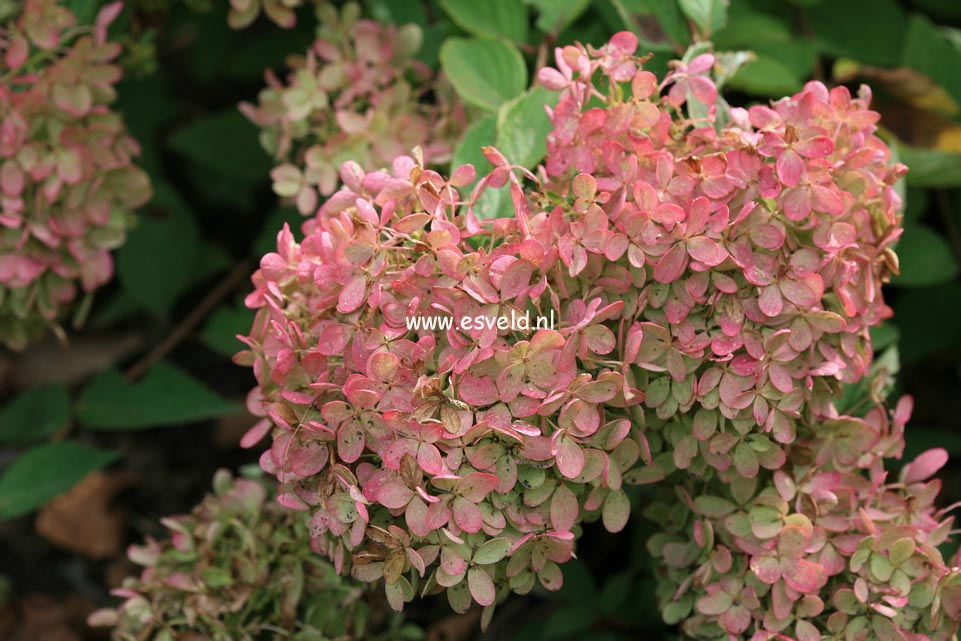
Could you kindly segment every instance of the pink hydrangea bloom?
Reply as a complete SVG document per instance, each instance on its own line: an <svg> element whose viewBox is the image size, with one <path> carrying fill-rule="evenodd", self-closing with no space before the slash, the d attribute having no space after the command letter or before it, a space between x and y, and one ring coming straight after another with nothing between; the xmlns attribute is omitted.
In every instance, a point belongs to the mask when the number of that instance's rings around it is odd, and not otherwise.
<svg viewBox="0 0 961 641"><path fill-rule="evenodd" d="M678 65L660 84L635 55L636 37L622 32L599 50L571 45L557 50L557 68L540 70L539 80L559 93L544 166L535 174L514 166L495 149L484 149L494 168L466 197L458 191L475 180L472 167L460 167L447 179L410 156L395 158L390 171L365 172L356 162L341 166L342 186L303 227L303 242L282 230L277 251L264 257L247 304L259 312L239 362L253 366L259 385L251 395L251 408L266 417L245 442L273 435L260 464L280 481L282 503L308 513L317 548L365 581L384 578L389 600L398 608L416 592L443 590L459 612L476 602L488 607L508 591L561 586L560 563L570 558L581 520L600 518L611 532L623 528L630 511L624 483L673 482L683 501L660 509L667 529L651 546L666 562L661 594L665 616L704 638L790 634L805 641L817 630L857 629L861 622L828 623L823 594L849 583L897 632L950 631L958 581L933 548L947 533L945 521L930 505L937 485L926 481L939 459L933 454L908 468L903 484L887 483L880 460L898 453L907 413L903 406L890 419L880 407L863 417L839 416L832 403L842 384L862 379L872 359L868 329L890 315L879 288L898 265L890 246L900 233L900 203L892 185L905 172L876 135L867 90L857 97L816 83L770 107L734 110L720 127L710 56ZM890 525L916 542L930 565L920 575L931 592L893 596L864 576L861 546L888 555ZM408 328L412 316L546 315L553 309L561 322L552 330ZM473 206L487 189L509 189L514 218L478 221ZM682 109L692 97L708 106L706 118L690 119ZM889 624L870 622L887 641Z"/></svg>
<svg viewBox="0 0 961 641"><path fill-rule="evenodd" d="M148 176L132 163L139 152L139 145L127 135L122 118L107 107L115 98L114 86L122 72L112 61L120 54L120 44L106 41L106 28L122 8L119 2L102 7L94 25L74 37L66 34L76 21L72 13L52 0L28 0L15 22L5 26L0 67L7 80L0 89L0 313L0 341L16 349L55 322L80 289L89 293L110 280L114 266L109 251L122 243L132 210L148 201L151 191Z"/></svg>
<svg viewBox="0 0 961 641"><path fill-rule="evenodd" d="M449 181L410 157L398 157L391 172L365 172L352 162L342 167L343 186L304 227L306 238L297 244L287 228L278 236L278 251L264 257L247 304L260 310L241 362L253 365L261 385L252 396L252 407L267 417L254 436L273 426L273 446L261 457L261 467L279 477L283 504L308 512L317 547L364 581L385 578L389 601L399 608L423 578L446 590L452 605L462 612L474 601L488 607L505 586L524 593L538 580L552 589L561 586L558 564L570 558L582 510L598 513L612 531L624 526L629 509L620 478L642 454L625 412L643 397L607 359L616 338L603 323L619 314L620 304L598 306L599 298L562 307L563 325L522 334L462 329L407 331L406 319L414 315L494 314L550 304L546 274L562 266L552 240L552 220L544 214L524 233L516 220L482 230L470 208L489 181L485 178L469 203L456 190L474 181L473 169L461 167ZM362 544L372 536L384 543L386 554L371 553Z"/></svg>

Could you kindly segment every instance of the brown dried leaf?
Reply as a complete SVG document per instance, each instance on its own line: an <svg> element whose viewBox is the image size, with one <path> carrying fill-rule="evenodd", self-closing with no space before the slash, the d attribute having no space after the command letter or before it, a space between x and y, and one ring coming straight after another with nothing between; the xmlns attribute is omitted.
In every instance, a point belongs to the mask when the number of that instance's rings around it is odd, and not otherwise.
<svg viewBox="0 0 961 641"><path fill-rule="evenodd" d="M92 559L105 559L120 555L123 548L123 518L120 512L109 507L117 493L130 484L131 480L128 474L96 472L87 477L68 492L47 504L40 512L36 520L36 531L44 538L59 547Z"/></svg>

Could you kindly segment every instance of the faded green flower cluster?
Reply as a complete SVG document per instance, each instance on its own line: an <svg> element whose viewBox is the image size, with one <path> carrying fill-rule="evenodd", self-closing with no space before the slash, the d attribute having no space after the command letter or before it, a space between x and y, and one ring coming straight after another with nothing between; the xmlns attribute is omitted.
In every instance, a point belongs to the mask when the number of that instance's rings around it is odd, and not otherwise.
<svg viewBox="0 0 961 641"><path fill-rule="evenodd" d="M233 477L222 469L214 477L214 490L189 514L162 519L171 536L161 541L150 539L142 546L130 546L129 558L144 568L139 577L130 577L113 594L126 599L117 609L96 610L89 618L90 625L111 627L114 641L178 641L186 638L213 641L317 641L340 640L416 641L422 637L420 630L389 611L381 596L367 591L360 583L338 575L330 564L311 550L307 528L298 517L269 499L265 485L257 480Z"/></svg>
<svg viewBox="0 0 961 641"><path fill-rule="evenodd" d="M291 199L303 215L315 215L323 197L330 196L339 185L338 175L341 164L349 160L370 171L384 166L419 145L429 166L435 167L450 160L453 144L466 127L464 111L449 85L416 57L424 36L415 24L396 26L361 18L360 6L349 2L339 11L328 5L318 8L317 39L303 56L291 57L287 77L282 80L269 70L266 75L267 87L260 92L258 104L242 103L239 108L249 120L261 128L261 144L279 162L271 173L274 190L279 196Z"/></svg>

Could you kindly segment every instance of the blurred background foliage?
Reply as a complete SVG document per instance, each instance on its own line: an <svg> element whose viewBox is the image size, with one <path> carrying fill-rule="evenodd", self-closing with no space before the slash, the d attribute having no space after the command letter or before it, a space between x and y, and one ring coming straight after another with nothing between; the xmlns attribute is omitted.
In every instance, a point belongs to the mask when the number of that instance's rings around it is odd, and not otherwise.
<svg viewBox="0 0 961 641"><path fill-rule="evenodd" d="M118 107L143 149L142 163L154 181L156 194L117 256L117 279L94 300L87 324L64 347L51 340L19 354L0 354L0 638L98 638L81 624L85 607L105 603L107 590L127 570L121 544L158 531L157 516L186 511L201 497L215 468L252 462L236 444L252 421L242 405L251 374L229 363L253 317L242 305L250 274L285 220L297 227L300 217L272 194L268 175L273 162L258 144L258 130L236 110L240 100L255 100L267 68L283 73L285 58L308 49L316 26L311 6L301 7L295 28L283 30L262 17L244 32L227 29L227 0L132 0L112 31L125 45ZM553 56L553 47L575 41L600 45L618 30L630 29L652 55L647 67L659 75L695 40L711 39L717 51L751 51L751 57L726 83L727 102L741 106L795 92L810 78L853 87L870 83L885 135L910 169L901 191L906 203L904 235L897 248L902 268L885 293L896 315L875 333L880 366L899 374L896 392L915 395L917 409L908 433L908 457L931 447L946 447L955 461L943 474L946 504L961 499L961 277L961 3L949 0L573 0L364 0L363 11L377 20L420 25L425 36L419 59L444 71L471 110L471 124L455 154L455 163L487 164L476 148L495 143L510 157L531 167L543 156L543 132L527 130L525 116L552 100L548 91L528 87L535 68ZM590 525L560 592L503 606L485 638L553 641L587 638L598 641L671 635L654 608L646 523L637 518L618 539ZM445 607L428 601L411 612L433 638L472 639L477 626L436 619ZM96 0L69 0L82 23L100 8ZM0 17L15 14L18 3L2 0ZM492 202L488 215L496 215L506 203ZM106 537L116 544L95 546Z"/></svg>

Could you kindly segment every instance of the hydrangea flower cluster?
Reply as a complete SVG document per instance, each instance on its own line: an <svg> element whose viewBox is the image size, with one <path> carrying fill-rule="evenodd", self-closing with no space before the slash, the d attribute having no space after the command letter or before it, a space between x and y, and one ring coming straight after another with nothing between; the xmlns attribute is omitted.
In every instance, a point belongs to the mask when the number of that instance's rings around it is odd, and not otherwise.
<svg viewBox="0 0 961 641"><path fill-rule="evenodd" d="M234 29L242 29L253 23L262 12L274 23L283 28L292 28L296 23L296 11L304 4L303 0L230 0L228 14L228 25Z"/></svg>
<svg viewBox="0 0 961 641"><path fill-rule="evenodd" d="M113 62L120 53L120 45L107 40L106 29L122 8L121 2L104 6L91 27L77 27L72 13L52 0L27 0L15 22L4 27L0 39L0 70L5 80L0 89L0 318L0 342L17 349L56 321L64 308L76 297L77 286L89 293L111 279L113 266L110 250L122 243L133 210L148 201L151 191L148 176L132 163L140 146L128 136L121 117L109 109L121 71Z"/></svg>
<svg viewBox="0 0 961 641"><path fill-rule="evenodd" d="M368 170L388 165L392 159L419 145L432 166L450 161L452 146L464 128L463 108L448 84L433 76L430 68L413 57L422 44L421 29L412 24L399 27L361 18L359 6L348 2L339 13L331 4L319 8L318 38L305 56L292 59L286 83L267 71L267 87L260 93L258 105L243 103L240 110L261 129L261 145L280 162L271 173L274 191L281 197L293 199L302 215L313 215L317 211L319 196L328 196L338 187L338 167L349 159Z"/></svg>
<svg viewBox="0 0 961 641"><path fill-rule="evenodd" d="M663 613L668 622L682 621L685 634L695 639L750 638L756 641L783 638L811 641L818 639L949 640L956 638L961 612L961 567L947 567L937 546L947 541L954 520L934 505L941 483L930 478L948 459L944 450L930 450L905 466L895 479L883 469L883 457L901 454L904 423L911 403L904 398L890 417L878 406L861 418L844 416L819 422L799 436L783 469L751 479L734 473L679 487L673 503L654 505L650 511L666 530L648 543L652 554L663 559L664 572L659 588Z"/></svg>
<svg viewBox="0 0 961 641"><path fill-rule="evenodd" d="M398 616L390 614L381 600L380 610L362 584L341 577L310 548L306 526L269 498L263 482L246 478L235 479L225 470L219 470L214 479L214 490L190 514L163 519L170 536L162 540L148 539L144 545L130 547L129 559L144 569L138 577L129 577L113 594L125 599L117 609L102 609L90 614L90 625L110 628L113 641L168 641L200 637L209 641L274 640L280 630L301 641L366 639L373 632L386 641L416 638Z"/></svg>
<svg viewBox="0 0 961 641"><path fill-rule="evenodd" d="M416 316L495 316L536 306L544 312L557 292L546 277L560 262L552 241L553 221L544 213L528 228L514 219L483 229L469 208L462 214L457 188L474 182L474 169L463 165L448 180L411 157L398 157L391 172L365 173L356 163L346 162L341 173L345 184L304 227L306 238L298 244L287 227L278 236L278 251L265 256L246 304L260 311L239 362L253 366L260 385L251 395L251 410L268 416L244 440L250 446L273 427L273 445L261 458L261 467L279 478L283 505L310 513L310 529L319 549L333 558L336 567L370 582L384 577L389 601L398 610L425 578L424 591L445 590L454 609L464 611L474 602L490 607L505 589L527 593L537 581L552 590L562 585L559 564L570 558L582 511L598 512L612 532L623 528L630 510L621 477L642 454L626 411L643 397L608 360L617 338L603 322L617 315L622 305L579 300L564 304L562 327L515 334L489 329L407 330L407 319ZM508 181L509 165L494 176L481 179L474 200L493 181ZM526 197L513 182L519 205Z"/></svg>
<svg viewBox="0 0 961 641"><path fill-rule="evenodd" d="M944 450L932 450L905 466L897 480L889 479L882 461L901 456L910 400L904 398L890 416L876 397L862 416L839 415L834 405L839 382L854 383L865 375L872 355L868 329L890 314L879 288L898 263L890 245L900 235L899 200L892 187L905 168L890 163L890 151L874 134L878 114L869 110L869 91L852 98L846 89L809 83L801 93L772 105L730 110L728 125L718 127L711 53L677 65L661 85L635 65L633 36L621 35L600 52L570 46L557 52L558 69L542 70L540 80L563 93L551 117L555 128L548 141L547 174L565 179L576 172L574 195L597 209L580 260L572 253L571 273L583 268L584 252L611 260L626 252L640 302L633 318L642 333L633 363L643 372L647 426L655 464L630 472L630 479L649 483L680 469L694 479L679 481L674 501L653 506L649 512L666 528L649 546L665 563L659 593L664 616L693 638L798 639L951 639L961 616L961 569L947 566L937 548L949 536L953 520L933 505L941 483L930 478L948 459ZM685 102L689 113L707 113L703 121L683 117ZM618 87L631 82L631 96L623 99ZM606 101L604 107L589 108L587 101ZM579 194L578 177L590 187Z"/></svg>
<svg viewBox="0 0 961 641"><path fill-rule="evenodd" d="M821 594L829 575L850 583L856 601L905 633L951 630L955 579L935 549L950 527L933 509L932 454L913 466L901 484L886 482L880 459L893 455L907 414L903 407L891 419L879 408L862 418L839 416L832 403L841 385L864 377L871 360L870 328L890 314L879 288L898 264L890 245L900 236L899 199L892 186L904 171L874 132L877 114L869 110L870 95L810 82L800 93L769 106L730 110L718 100L710 52L679 62L662 82L643 68L634 35L622 32L600 49L572 46L556 50L556 67L539 71L540 83L559 92L544 167L533 175L487 147L494 170L463 195L476 176L470 165L455 169L449 179L425 167L421 158L397 157L390 171L367 172L353 161L341 166L342 186L304 226L300 244L285 227L275 252L264 257L246 304L259 311L240 363L252 365L258 381L249 405L266 417L244 440L249 445L271 432L272 444L260 464L281 482L280 502L307 513L317 548L364 580L384 579L391 605L444 588L454 609L491 605L508 592L561 586L559 564L571 557L581 520L599 517L611 532L623 528L631 509L622 484L677 480L684 501L663 519L670 540L652 547L668 561L662 605L668 618L681 620L704 598L725 590L748 614L736 613L738 632L718 622L727 609L707 604L688 625L706 637L777 636L799 619L860 640L861 610L844 600L845 621L802 597ZM556 309L558 327L533 331L457 325L457 318L543 314ZM509 189L515 217L481 223L473 206L487 189ZM904 575L931 589L902 595L885 588L874 557L911 565ZM453 317L452 326L410 326L408 318L430 316Z"/></svg>

